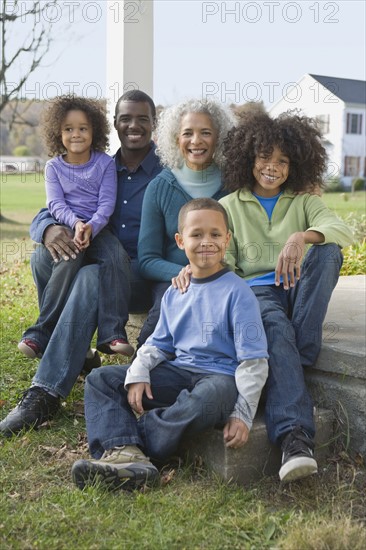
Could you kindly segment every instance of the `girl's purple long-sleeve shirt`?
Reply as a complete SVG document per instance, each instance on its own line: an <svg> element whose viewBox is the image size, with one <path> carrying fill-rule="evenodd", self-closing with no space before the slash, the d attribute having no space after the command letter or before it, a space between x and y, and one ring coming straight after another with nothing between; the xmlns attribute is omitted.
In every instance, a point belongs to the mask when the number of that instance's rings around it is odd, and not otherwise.
<svg viewBox="0 0 366 550"><path fill-rule="evenodd" d="M58 222L74 229L76 222L80 220L90 223L92 227L92 236L95 237L107 224L109 219L115 208L117 189L117 179L114 159L105 153L92 151L90 159L87 163L80 165L67 164L61 155L54 158L47 162L45 169L45 179L47 206L51 214Z"/></svg>

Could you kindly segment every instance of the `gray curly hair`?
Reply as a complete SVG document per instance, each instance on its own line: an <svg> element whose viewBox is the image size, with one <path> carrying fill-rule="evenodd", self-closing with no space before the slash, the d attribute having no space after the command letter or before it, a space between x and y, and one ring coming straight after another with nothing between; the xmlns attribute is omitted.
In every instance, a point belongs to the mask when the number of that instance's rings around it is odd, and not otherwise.
<svg viewBox="0 0 366 550"><path fill-rule="evenodd" d="M179 134L182 117L188 113L202 113L207 114L211 118L213 125L218 132L217 143L214 156L214 161L220 168L223 163L223 143L229 131L235 124L235 117L229 108L212 99L190 99L165 109L160 114L155 134L157 143L157 153L162 164L171 168L178 168L182 166L184 161L178 146L177 141Z"/></svg>

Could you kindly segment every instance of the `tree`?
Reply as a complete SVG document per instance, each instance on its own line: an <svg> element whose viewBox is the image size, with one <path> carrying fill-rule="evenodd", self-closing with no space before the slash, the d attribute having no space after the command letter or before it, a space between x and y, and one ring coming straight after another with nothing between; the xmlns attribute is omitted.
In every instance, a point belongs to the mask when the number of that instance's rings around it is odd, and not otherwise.
<svg viewBox="0 0 366 550"><path fill-rule="evenodd" d="M29 124L24 116L24 108L19 114L18 105L22 98L22 91L31 74L38 68L49 51L52 40L52 10L57 10L57 0L39 1L1 0L0 22L1 26L1 44L2 48L0 74L0 93L1 97L0 112L0 118L2 118L2 113L6 106L10 105L12 114L8 121L9 129L15 124ZM20 76L16 78L10 75L17 74L15 68L19 71ZM12 41L8 41L11 32Z"/></svg>
<svg viewBox="0 0 366 550"><path fill-rule="evenodd" d="M244 114L248 112L251 112L257 114L265 114L266 110L264 106L263 101L258 102L252 101L247 102L247 103L237 106L235 104L231 105L231 107L239 119Z"/></svg>

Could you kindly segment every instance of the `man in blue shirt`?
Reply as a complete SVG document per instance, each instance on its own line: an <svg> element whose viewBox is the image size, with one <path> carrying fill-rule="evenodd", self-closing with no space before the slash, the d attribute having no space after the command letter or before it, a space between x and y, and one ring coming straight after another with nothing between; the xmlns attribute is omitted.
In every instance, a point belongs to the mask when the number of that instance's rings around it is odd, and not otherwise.
<svg viewBox="0 0 366 550"><path fill-rule="evenodd" d="M0 424L0 434L9 436L22 430L38 426L55 415L60 405L60 397L65 398L70 392L84 365L92 336L97 326L98 282L98 265L87 265L79 271L66 304L33 379L31 387L25 391L21 400ZM117 289L105 289L111 292L125 292L134 312L146 311L150 304L149 284L138 273L137 246L143 196L148 184L161 170L158 158L155 154L155 146L151 140L156 114L154 102L147 94L137 89L124 94L118 101L115 109L114 126L118 134L121 145L115 156L118 183L117 200L115 210L110 220L111 229L121 242L126 252L126 267L131 285ZM44 247L38 247L32 259L32 270L40 298L50 276L51 264L49 254L44 252L46 248L54 260L74 258L78 251L73 241L73 234L69 228L56 224L47 209L43 209L32 222L30 234L33 240L44 243Z"/></svg>

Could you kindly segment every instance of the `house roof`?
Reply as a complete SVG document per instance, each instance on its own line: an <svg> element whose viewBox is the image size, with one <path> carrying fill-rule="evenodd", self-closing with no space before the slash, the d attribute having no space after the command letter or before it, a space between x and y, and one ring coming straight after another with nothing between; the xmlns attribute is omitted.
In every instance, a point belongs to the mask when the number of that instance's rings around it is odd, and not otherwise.
<svg viewBox="0 0 366 550"><path fill-rule="evenodd" d="M326 76L310 74L310 76L316 80L341 100L348 103L366 104L366 81L332 77L330 76Z"/></svg>

